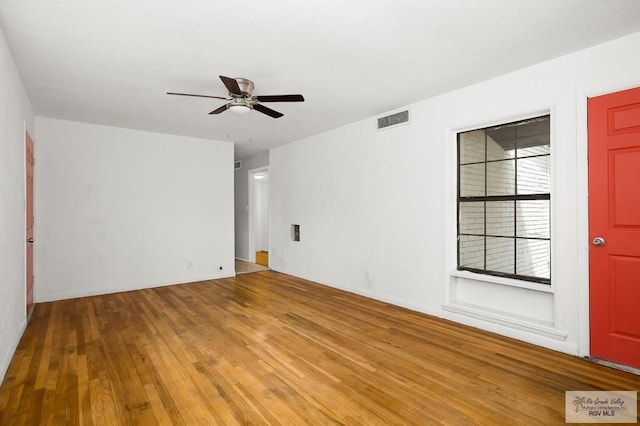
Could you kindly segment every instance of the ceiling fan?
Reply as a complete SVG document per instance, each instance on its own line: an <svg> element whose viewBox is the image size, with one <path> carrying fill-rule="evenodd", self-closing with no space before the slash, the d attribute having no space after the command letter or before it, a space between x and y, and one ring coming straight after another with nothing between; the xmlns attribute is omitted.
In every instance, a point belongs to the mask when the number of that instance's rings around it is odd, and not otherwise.
<svg viewBox="0 0 640 426"><path fill-rule="evenodd" d="M250 80L243 78L232 78L224 76L219 76L229 92L229 97L171 92L167 92L168 95L188 96L210 98L226 100L230 102L210 112L209 114L219 114L229 109L235 113L244 114L249 112L253 109L274 118L279 118L284 114L260 104L264 102L303 102L304 98L301 94L283 95L264 95L254 96L252 93L254 89L254 83Z"/></svg>

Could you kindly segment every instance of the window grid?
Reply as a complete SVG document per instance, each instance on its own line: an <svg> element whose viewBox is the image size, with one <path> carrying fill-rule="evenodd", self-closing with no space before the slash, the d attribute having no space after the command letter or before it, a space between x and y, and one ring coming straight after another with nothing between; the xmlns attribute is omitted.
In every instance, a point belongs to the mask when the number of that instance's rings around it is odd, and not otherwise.
<svg viewBox="0 0 640 426"><path fill-rule="evenodd" d="M540 146L550 146L548 134L542 143L535 142L521 148L518 146L520 126L524 124L540 121L549 121L549 116L483 129L483 140L480 144L484 145L484 161L469 161L462 163L461 136L466 133L478 132L476 130L458 134L457 150L458 154L458 178L457 182L458 196L457 222L458 240L458 269L486 274L513 278L547 284L551 283L550 268L550 193L547 164L547 192L520 194L518 183L520 159L550 158L550 152L540 154L536 152ZM543 226L542 233L546 231L548 236L541 236L531 235L526 229L526 219L518 213L519 201L548 201L546 222ZM488 206L490 202L511 202L511 206L513 218L503 224L512 227L512 235L497 235L489 232L487 223L489 215ZM503 158L489 159L489 130L514 126L513 149L513 158L507 155ZM513 162L513 169L507 172L513 179L513 194L505 195L488 195L492 190L489 184L489 164L502 163L508 166L509 162ZM513 261L507 265L512 269L507 272L496 267L492 269L488 267L488 257L490 249L488 243L488 238L495 238L494 243L502 239L511 238L511 254L505 257L512 257ZM525 263L527 256L524 250L522 254L517 253L524 240L529 251L534 241L548 242L545 254L548 267L547 276L536 276L525 272L535 269L534 263ZM462 195L462 166L477 165L484 165L484 195ZM461 205L476 202L483 202L482 234L470 232L463 232L461 228ZM463 243L461 237L468 237L465 242L469 243L473 239L482 238L482 268L462 264L462 258L461 247ZM519 264L519 256L523 257L522 270ZM497 259L499 263L502 259L494 257L491 261L495 264ZM531 189L524 187L525 193ZM539 220L541 216L539 215L533 218ZM524 231L519 231L519 223ZM531 150L531 146L537 149ZM523 181L524 186L528 183Z"/></svg>

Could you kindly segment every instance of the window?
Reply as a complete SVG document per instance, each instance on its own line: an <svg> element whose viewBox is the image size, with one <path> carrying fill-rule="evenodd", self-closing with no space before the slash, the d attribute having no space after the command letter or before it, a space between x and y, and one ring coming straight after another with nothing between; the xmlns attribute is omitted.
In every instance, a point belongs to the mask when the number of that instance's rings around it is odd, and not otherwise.
<svg viewBox="0 0 640 426"><path fill-rule="evenodd" d="M458 133L458 194L457 198L458 232L458 269L549 284L551 280L550 271L551 255L550 228L550 118L549 115L481 129Z"/></svg>

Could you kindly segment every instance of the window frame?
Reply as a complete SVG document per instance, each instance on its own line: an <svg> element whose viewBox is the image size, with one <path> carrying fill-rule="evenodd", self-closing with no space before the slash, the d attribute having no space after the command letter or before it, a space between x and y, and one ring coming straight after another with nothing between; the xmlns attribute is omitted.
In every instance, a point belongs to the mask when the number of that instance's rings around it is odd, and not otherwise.
<svg viewBox="0 0 640 426"><path fill-rule="evenodd" d="M531 194L517 194L517 166L518 160L531 158L548 157L550 168L552 155L551 142L551 128L549 132L549 152L544 154L530 155L519 158L516 151L513 158L514 164L514 184L516 189L514 194L506 195L487 195L488 164L501 161L510 161L510 159L489 160L487 150L487 132L505 126L513 126L539 120L548 120L550 126L552 121L550 113L544 113L532 117L483 127L473 128L463 131L456 132L456 233L456 270L461 271L468 271L473 273L541 284L551 286L551 266L552 258L551 254L552 244L551 219L552 213L551 194L552 190L551 171L549 167L549 192L543 192ZM549 247L549 278L526 275L516 273L518 248L518 239L548 241ZM549 202L549 215L547 220L548 228L548 237L518 237L517 228L517 201L530 201L532 200L543 200ZM487 202L499 202L502 201L514 202L514 214L513 223L515 228L513 236L490 235L487 231ZM513 240L514 273L498 271L487 269L487 237L508 238ZM484 196L461 196L461 165L484 164ZM461 135L478 130L484 131L485 138L484 161L476 161L461 164ZM461 204L467 202L482 202L484 207L483 228L483 234L461 233ZM471 236L482 237L484 242L483 257L484 269L465 266L461 266L461 236Z"/></svg>

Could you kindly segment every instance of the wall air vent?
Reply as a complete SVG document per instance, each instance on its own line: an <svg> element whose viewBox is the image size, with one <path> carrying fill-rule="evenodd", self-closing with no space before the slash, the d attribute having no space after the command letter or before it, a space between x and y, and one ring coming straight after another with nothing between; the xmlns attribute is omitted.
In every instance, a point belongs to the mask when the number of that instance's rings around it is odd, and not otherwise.
<svg viewBox="0 0 640 426"><path fill-rule="evenodd" d="M409 110L405 110L387 116L381 117L377 119L377 129L379 130L399 125L404 124L409 122Z"/></svg>
<svg viewBox="0 0 640 426"><path fill-rule="evenodd" d="M238 170L241 169L242 165L241 160L239 160L234 162L234 170Z"/></svg>

